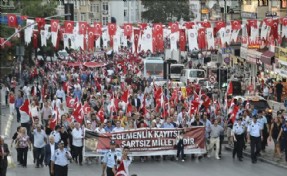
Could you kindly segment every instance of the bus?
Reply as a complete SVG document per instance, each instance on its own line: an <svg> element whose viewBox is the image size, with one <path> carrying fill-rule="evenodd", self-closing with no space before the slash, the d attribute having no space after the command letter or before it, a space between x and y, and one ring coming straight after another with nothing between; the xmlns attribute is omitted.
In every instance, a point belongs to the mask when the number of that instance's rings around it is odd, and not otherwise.
<svg viewBox="0 0 287 176"><path fill-rule="evenodd" d="M162 58L160 57L147 57L144 61L144 67L143 74L145 78L149 78L150 77L158 79L163 79L164 77L164 62Z"/></svg>

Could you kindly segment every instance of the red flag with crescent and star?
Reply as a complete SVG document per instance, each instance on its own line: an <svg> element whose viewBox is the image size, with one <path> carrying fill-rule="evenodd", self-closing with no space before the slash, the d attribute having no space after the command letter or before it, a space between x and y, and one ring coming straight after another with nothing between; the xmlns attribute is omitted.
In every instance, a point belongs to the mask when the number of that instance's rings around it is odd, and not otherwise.
<svg viewBox="0 0 287 176"><path fill-rule="evenodd" d="M169 24L170 30L171 28L171 33L174 33L179 31L179 27L178 23L175 22L175 23L170 22Z"/></svg>
<svg viewBox="0 0 287 176"><path fill-rule="evenodd" d="M88 26L87 22L79 22L79 34L84 34L85 36Z"/></svg>
<svg viewBox="0 0 287 176"><path fill-rule="evenodd" d="M241 29L241 22L238 20L233 20L235 21L231 21L231 26L232 30L237 30Z"/></svg>
<svg viewBox="0 0 287 176"><path fill-rule="evenodd" d="M138 44L140 36L140 30L138 29L134 29L134 43L135 47L134 45L135 49L135 53L137 53L138 48Z"/></svg>
<svg viewBox="0 0 287 176"><path fill-rule="evenodd" d="M126 23L128 24L124 24L124 35L128 37L130 37L132 34L133 29L132 24Z"/></svg>
<svg viewBox="0 0 287 176"><path fill-rule="evenodd" d="M95 34L101 36L102 34L102 23L98 22L95 22L94 24L95 30Z"/></svg>
<svg viewBox="0 0 287 176"><path fill-rule="evenodd" d="M8 14L7 16L8 20L8 26L11 27L16 27L17 29L18 25L17 19L16 15L12 14Z"/></svg>
<svg viewBox="0 0 287 176"><path fill-rule="evenodd" d="M57 32L58 31L59 21L60 20L51 20L50 22L51 28L51 32Z"/></svg>
<svg viewBox="0 0 287 176"><path fill-rule="evenodd" d="M74 21L65 21L64 24L65 29L65 33L69 33L72 34L74 29Z"/></svg>
<svg viewBox="0 0 287 176"><path fill-rule="evenodd" d="M117 27L115 23L109 23L108 26L108 32L110 36L112 36L116 34Z"/></svg>
<svg viewBox="0 0 287 176"><path fill-rule="evenodd" d="M38 26L38 31L43 30L45 25L45 19L43 18L35 18L36 21Z"/></svg>
<svg viewBox="0 0 287 176"><path fill-rule="evenodd" d="M181 51L186 51L186 39L185 30L180 30L179 42L180 50Z"/></svg>

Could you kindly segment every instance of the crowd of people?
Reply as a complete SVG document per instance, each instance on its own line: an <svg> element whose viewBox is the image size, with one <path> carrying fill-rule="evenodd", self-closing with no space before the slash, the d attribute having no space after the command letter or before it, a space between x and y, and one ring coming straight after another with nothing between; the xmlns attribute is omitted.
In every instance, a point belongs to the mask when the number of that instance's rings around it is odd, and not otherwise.
<svg viewBox="0 0 287 176"><path fill-rule="evenodd" d="M36 168L48 166L52 176L56 169L63 173L67 173L67 160L63 161L55 159L55 151L62 152L64 157L81 166L86 161L88 165L94 161L91 157L83 158L83 149L84 129L102 133L120 132L125 130L148 127L159 128L183 128L195 126L205 126L205 135L207 154L203 155L209 158L215 148L214 154L216 159L220 160L223 140L226 132L228 143L234 145L233 158L237 154L238 160L242 161L242 151L250 140L251 147L252 162L256 163L260 151L264 152L268 140L273 140L276 146L274 153L279 160L282 156L281 152L285 150L287 162L287 122L283 112L274 117L263 110L257 110L252 106L246 106L240 99L235 100L224 109L224 105L209 92L193 82L189 83L185 86L186 93L178 85L174 86L168 81L165 87L157 86L152 77L144 78L141 73L142 67L142 59L127 53L120 55L114 55L111 59L106 55L95 59L108 63L104 67L94 68L82 66L69 66L66 61L62 61L40 64L36 61L36 66L29 68L24 66L24 86L19 85L16 78L7 79L6 84L7 90L6 103L10 108L10 114L14 114L19 125L14 135L11 145L16 145L18 164L27 168L27 153L32 150ZM184 162L187 157L184 153L183 133L176 140L177 156L169 158L178 160L179 158ZM20 108L28 100L31 119L21 118ZM107 169L107 176L115 174L113 168L108 169L110 162L105 156L102 162ZM148 157L140 157L141 162L145 162ZM233 109L239 110L232 118ZM192 155L192 158L202 158L203 156L198 156ZM161 159L157 156L150 159ZM77 109L81 106L81 114ZM229 109L231 113L224 115Z"/></svg>

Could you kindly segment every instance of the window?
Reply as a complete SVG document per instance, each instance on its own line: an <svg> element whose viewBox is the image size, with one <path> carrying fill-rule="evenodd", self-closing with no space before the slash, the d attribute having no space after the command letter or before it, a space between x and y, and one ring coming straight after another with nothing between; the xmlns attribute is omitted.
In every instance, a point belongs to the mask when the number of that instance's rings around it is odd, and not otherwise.
<svg viewBox="0 0 287 176"><path fill-rule="evenodd" d="M268 6L268 0L258 0L258 6Z"/></svg>
<svg viewBox="0 0 287 176"><path fill-rule="evenodd" d="M103 11L107 11L107 13L109 9L108 2L103 2Z"/></svg>
<svg viewBox="0 0 287 176"><path fill-rule="evenodd" d="M85 13L81 13L81 21L86 21L86 14Z"/></svg>
<svg viewBox="0 0 287 176"><path fill-rule="evenodd" d="M126 10L124 10L124 21L128 21L128 17L129 19L128 15L128 11Z"/></svg>
<svg viewBox="0 0 287 176"><path fill-rule="evenodd" d="M77 21L78 21L78 18L77 13L74 13L74 20Z"/></svg>
<svg viewBox="0 0 287 176"><path fill-rule="evenodd" d="M107 25L108 23L108 17L103 17L102 20L103 25Z"/></svg>
<svg viewBox="0 0 287 176"><path fill-rule="evenodd" d="M100 8L99 5L100 4L93 4L95 3L91 4L90 9L90 11L95 13L99 13L100 10L98 9Z"/></svg>
<svg viewBox="0 0 287 176"><path fill-rule="evenodd" d="M287 7L287 0L281 0L281 7L282 9L286 9Z"/></svg>
<svg viewBox="0 0 287 176"><path fill-rule="evenodd" d="M130 14L131 18L131 21L134 22L135 20L135 10L133 8L131 11L131 16Z"/></svg>
<svg viewBox="0 0 287 176"><path fill-rule="evenodd" d="M85 1L87 0L80 0L80 4L81 6L85 6Z"/></svg>

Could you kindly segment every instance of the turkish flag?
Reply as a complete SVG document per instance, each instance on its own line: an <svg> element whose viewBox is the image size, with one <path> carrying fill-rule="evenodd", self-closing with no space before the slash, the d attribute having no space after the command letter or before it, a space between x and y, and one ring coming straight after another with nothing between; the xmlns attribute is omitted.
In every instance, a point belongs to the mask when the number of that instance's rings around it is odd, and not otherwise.
<svg viewBox="0 0 287 176"><path fill-rule="evenodd" d="M88 26L87 22L79 22L79 34L86 34L86 29L87 31Z"/></svg>
<svg viewBox="0 0 287 176"><path fill-rule="evenodd" d="M95 28L93 27L88 27L88 48L89 50L93 50L94 49L95 39Z"/></svg>
<svg viewBox="0 0 287 176"><path fill-rule="evenodd" d="M51 20L50 22L51 28L51 32L57 32L58 30L59 24L59 20Z"/></svg>
<svg viewBox="0 0 287 176"><path fill-rule="evenodd" d="M64 24L65 29L65 33L69 33L72 34L74 29L74 21L65 21Z"/></svg>
<svg viewBox="0 0 287 176"><path fill-rule="evenodd" d="M8 14L7 16L8 22L8 26L11 27L18 27L18 24L16 15L12 14Z"/></svg>
<svg viewBox="0 0 287 176"><path fill-rule="evenodd" d="M84 114L89 114L91 112L91 108L89 104L86 102L85 103L83 107L83 110Z"/></svg>
<svg viewBox="0 0 287 176"><path fill-rule="evenodd" d="M163 31L162 24L160 23L155 23L153 27L153 33L157 36L159 34L163 35Z"/></svg>
<svg viewBox="0 0 287 176"><path fill-rule="evenodd" d="M80 104L80 105L76 107L76 108L73 112L72 114L74 118L78 123L82 124L83 119L82 108L82 104Z"/></svg>
<svg viewBox="0 0 287 176"><path fill-rule="evenodd" d="M117 27L116 24L112 23L109 23L108 26L108 32L110 36L112 36L116 34L116 32L117 28L115 27Z"/></svg>
<svg viewBox="0 0 287 176"><path fill-rule="evenodd" d="M269 18L266 18L262 21L267 25L265 26L269 26L272 27L273 23L273 19Z"/></svg>
<svg viewBox="0 0 287 176"><path fill-rule="evenodd" d="M33 31L33 46L36 50L38 47L38 31Z"/></svg>
<svg viewBox="0 0 287 176"><path fill-rule="evenodd" d="M217 21L214 28L214 35L216 35L219 30L224 27L226 27L226 23L223 21Z"/></svg>
<svg viewBox="0 0 287 176"><path fill-rule="evenodd" d="M204 22L200 22L201 26L204 28L211 28L211 26L210 22L206 21L202 21Z"/></svg>
<svg viewBox="0 0 287 176"><path fill-rule="evenodd" d="M130 37L132 34L133 29L132 24L124 24L124 35Z"/></svg>
<svg viewBox="0 0 287 176"><path fill-rule="evenodd" d="M205 28L200 28L198 31L198 45L199 49L203 49L206 48L207 45L206 42Z"/></svg>
<svg viewBox="0 0 287 176"><path fill-rule="evenodd" d="M169 24L171 31L171 33L174 33L179 31L179 28L178 23L174 23L170 22Z"/></svg>
<svg viewBox="0 0 287 176"><path fill-rule="evenodd" d="M102 34L102 23L98 22L94 22L95 34L96 35L101 36Z"/></svg>
<svg viewBox="0 0 287 176"><path fill-rule="evenodd" d="M283 17L285 18L281 18L280 21L283 26L287 26L287 17Z"/></svg>
<svg viewBox="0 0 287 176"><path fill-rule="evenodd" d="M138 46L138 42L140 37L140 30L138 29L134 29L134 41L135 53L137 53Z"/></svg>
<svg viewBox="0 0 287 176"><path fill-rule="evenodd" d="M38 26L38 31L43 30L45 25L45 19L43 18L35 18L36 21Z"/></svg>
<svg viewBox="0 0 287 176"><path fill-rule="evenodd" d="M232 30L240 30L241 28L241 22L238 20L233 20L235 21L231 21L231 24Z"/></svg>
<svg viewBox="0 0 287 176"><path fill-rule="evenodd" d="M192 29L195 24L194 22L186 22L185 25L186 29Z"/></svg>
<svg viewBox="0 0 287 176"><path fill-rule="evenodd" d="M273 35L274 39L278 39L279 35L278 34L278 27L279 21L280 20L277 19L273 20L273 22L271 28L271 33L269 34Z"/></svg>
<svg viewBox="0 0 287 176"><path fill-rule="evenodd" d="M140 26L140 30L144 30L147 26L147 23L139 23L138 25Z"/></svg>
<svg viewBox="0 0 287 176"><path fill-rule="evenodd" d="M180 30L179 43L180 51L186 51L186 41L187 43L186 39L185 30Z"/></svg>

